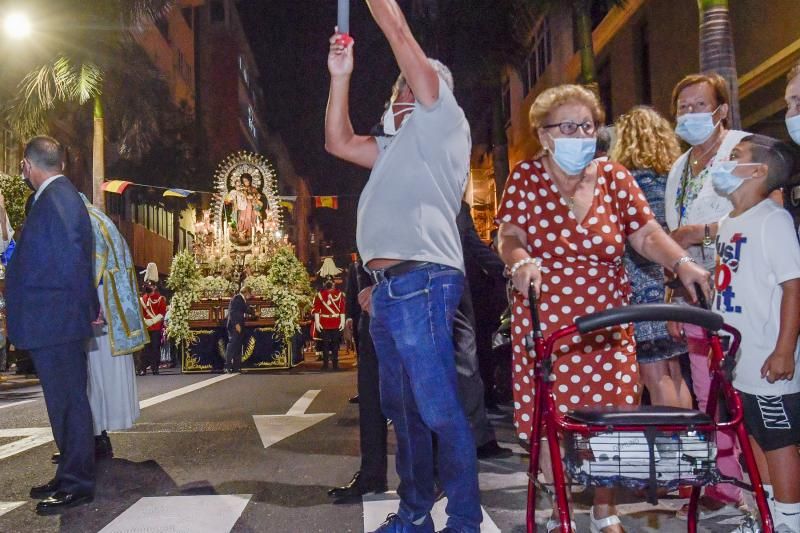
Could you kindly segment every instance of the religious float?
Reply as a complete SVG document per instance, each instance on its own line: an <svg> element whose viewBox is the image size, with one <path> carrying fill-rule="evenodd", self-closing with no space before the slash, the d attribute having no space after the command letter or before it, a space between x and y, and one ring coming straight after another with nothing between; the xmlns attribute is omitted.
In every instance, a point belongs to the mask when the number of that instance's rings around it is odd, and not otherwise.
<svg viewBox="0 0 800 533"><path fill-rule="evenodd" d="M280 205L276 192L274 171L267 160L256 154L238 152L221 163L215 174L215 195L210 208L203 213L195 228L195 241L191 252L183 251L174 257L167 285L174 292L168 316L167 335L176 345L180 354L182 372L213 372L223 370L227 341L226 322L229 302L243 284L251 287L254 295L246 302L255 312L245 324L246 333L242 357L242 372L292 368L303 361L300 325L314 297L308 275L282 231Z"/></svg>

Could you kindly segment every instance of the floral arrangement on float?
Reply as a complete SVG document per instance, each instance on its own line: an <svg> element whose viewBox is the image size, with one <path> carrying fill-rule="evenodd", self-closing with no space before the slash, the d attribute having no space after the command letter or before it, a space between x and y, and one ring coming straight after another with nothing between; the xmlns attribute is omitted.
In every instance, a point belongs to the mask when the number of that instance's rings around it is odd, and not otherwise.
<svg viewBox="0 0 800 533"><path fill-rule="evenodd" d="M190 327L190 310L193 303L199 299L202 292L202 282L200 269L195 259L187 250L182 250L173 259L169 276L166 286L174 292L170 304L170 318L167 328L167 336L180 347L187 348L197 337Z"/></svg>

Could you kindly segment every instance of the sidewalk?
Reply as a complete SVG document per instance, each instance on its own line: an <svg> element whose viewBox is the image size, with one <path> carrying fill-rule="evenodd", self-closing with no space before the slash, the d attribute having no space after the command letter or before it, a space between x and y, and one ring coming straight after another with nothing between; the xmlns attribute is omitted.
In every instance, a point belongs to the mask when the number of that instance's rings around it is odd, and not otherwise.
<svg viewBox="0 0 800 533"><path fill-rule="evenodd" d="M0 392L21 388L35 386L39 385L39 379L33 375L19 375L11 373L0 373Z"/></svg>

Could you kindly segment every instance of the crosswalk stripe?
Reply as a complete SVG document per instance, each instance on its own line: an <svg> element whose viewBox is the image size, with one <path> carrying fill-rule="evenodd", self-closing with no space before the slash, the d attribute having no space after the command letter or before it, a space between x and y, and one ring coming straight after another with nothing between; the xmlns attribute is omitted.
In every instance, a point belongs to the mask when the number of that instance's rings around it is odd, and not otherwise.
<svg viewBox="0 0 800 533"><path fill-rule="evenodd" d="M25 500L20 502L0 502L0 516L1 516L25 504Z"/></svg>
<svg viewBox="0 0 800 533"><path fill-rule="evenodd" d="M364 522L364 532L374 531L386 518L388 514L397 512L400 500L395 491L391 491L381 494L371 494L363 496ZM447 515L445 511L448 499L444 498L434 504L431 514L437 531L446 527ZM483 517L483 521L481 525L481 533L500 533L500 530L485 510L482 507Z"/></svg>
<svg viewBox="0 0 800 533"><path fill-rule="evenodd" d="M179 531L183 533L226 533L231 531L252 497L251 493L237 495L206 495L159 497L146 497L139 500L103 528L99 533L128 533L134 531L151 532L166 532Z"/></svg>

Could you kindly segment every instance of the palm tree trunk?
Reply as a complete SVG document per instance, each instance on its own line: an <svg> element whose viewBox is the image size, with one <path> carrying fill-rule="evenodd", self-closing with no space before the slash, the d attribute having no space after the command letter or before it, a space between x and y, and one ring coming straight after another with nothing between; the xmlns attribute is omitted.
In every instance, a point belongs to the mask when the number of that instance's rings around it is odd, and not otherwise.
<svg viewBox="0 0 800 533"><path fill-rule="evenodd" d="M94 125L93 144L92 174L93 180L93 204L102 211L105 211L104 194L102 187L105 177L104 142L104 115L101 97L98 95L94 97L94 106L93 121Z"/></svg>
<svg viewBox="0 0 800 533"><path fill-rule="evenodd" d="M581 70L581 83L588 85L596 82L596 74L595 57L593 48L592 25L590 11L592 0L573 0L572 4L576 22L576 28L578 39L580 46Z"/></svg>
<svg viewBox="0 0 800 533"><path fill-rule="evenodd" d="M731 98L730 105L730 127L736 129L741 129L738 92L738 80L728 4L728 0L698 0L700 20L700 71L706 73L715 72L725 78L728 84Z"/></svg>

